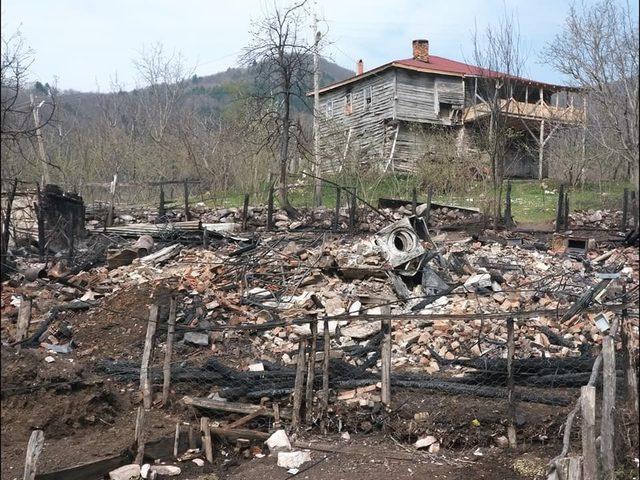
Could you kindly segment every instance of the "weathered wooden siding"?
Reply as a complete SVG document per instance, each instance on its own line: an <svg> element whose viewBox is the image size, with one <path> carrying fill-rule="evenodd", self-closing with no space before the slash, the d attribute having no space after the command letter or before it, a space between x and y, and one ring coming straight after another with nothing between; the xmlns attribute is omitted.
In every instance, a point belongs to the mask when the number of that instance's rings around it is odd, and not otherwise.
<svg viewBox="0 0 640 480"><path fill-rule="evenodd" d="M321 115L320 120L320 148L323 171L338 171L343 162L356 161L362 163L381 160L389 147L387 123L393 118L395 72L390 70L379 75L364 78L360 81L341 87L321 95L320 102ZM351 108L347 107L346 98L349 93L351 97ZM371 103L366 101L370 94Z"/></svg>

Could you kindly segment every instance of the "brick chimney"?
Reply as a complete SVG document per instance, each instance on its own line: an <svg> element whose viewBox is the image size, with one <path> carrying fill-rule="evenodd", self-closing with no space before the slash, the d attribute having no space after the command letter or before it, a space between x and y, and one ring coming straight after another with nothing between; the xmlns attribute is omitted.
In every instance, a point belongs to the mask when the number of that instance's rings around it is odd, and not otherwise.
<svg viewBox="0 0 640 480"><path fill-rule="evenodd" d="M412 44L413 48L413 58L420 61L429 62L429 41L424 39L416 39L418 40L413 40Z"/></svg>
<svg viewBox="0 0 640 480"><path fill-rule="evenodd" d="M364 67L362 58L357 61L357 64L356 75L362 75L363 73Z"/></svg>

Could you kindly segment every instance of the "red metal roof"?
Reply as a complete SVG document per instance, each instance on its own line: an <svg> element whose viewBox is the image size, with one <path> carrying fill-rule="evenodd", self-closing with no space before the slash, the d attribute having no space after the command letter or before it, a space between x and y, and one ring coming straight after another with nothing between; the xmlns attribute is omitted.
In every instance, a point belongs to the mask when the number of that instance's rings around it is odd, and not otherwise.
<svg viewBox="0 0 640 480"><path fill-rule="evenodd" d="M429 55L429 62L426 62L412 58L393 61L353 77L325 86L320 89L320 93L327 91L377 73L389 67L394 67L405 68L420 71L446 74L458 76L499 77L503 76L504 74L491 70L449 59L433 55ZM516 76L511 76L511 78L530 85L556 90L565 90L576 91L579 89L540 82Z"/></svg>

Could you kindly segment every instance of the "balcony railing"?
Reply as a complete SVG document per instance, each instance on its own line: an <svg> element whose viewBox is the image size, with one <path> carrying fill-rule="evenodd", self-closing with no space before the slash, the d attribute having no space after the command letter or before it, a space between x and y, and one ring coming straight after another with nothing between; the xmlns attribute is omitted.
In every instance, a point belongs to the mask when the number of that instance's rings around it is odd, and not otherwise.
<svg viewBox="0 0 640 480"><path fill-rule="evenodd" d="M532 103L527 103L514 100L500 99L502 113L510 117L541 121L542 120L572 124L580 124L584 122L584 111L571 105L562 107L550 105L544 102ZM465 108L463 116L463 122L471 122L484 117L490 114L490 107L485 103L479 103Z"/></svg>

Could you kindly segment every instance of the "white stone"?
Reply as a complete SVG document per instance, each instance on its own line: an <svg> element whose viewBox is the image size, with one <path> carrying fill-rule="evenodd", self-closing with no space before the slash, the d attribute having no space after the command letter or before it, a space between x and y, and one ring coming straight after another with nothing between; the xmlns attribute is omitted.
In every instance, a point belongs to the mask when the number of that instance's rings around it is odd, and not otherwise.
<svg viewBox="0 0 640 480"><path fill-rule="evenodd" d="M46 356L44 359L47 363L51 363L55 361L55 358L52 356Z"/></svg>
<svg viewBox="0 0 640 480"><path fill-rule="evenodd" d="M278 453L277 465L284 468L290 469L294 469L299 467L306 462L311 460L310 451L300 451L286 452L282 451Z"/></svg>
<svg viewBox="0 0 640 480"><path fill-rule="evenodd" d="M191 460L193 461L192 462L196 464L196 465L200 467L204 466L205 463L204 460L203 460L199 458L195 458Z"/></svg>
<svg viewBox="0 0 640 480"><path fill-rule="evenodd" d="M486 288L491 286L491 276L487 272L483 274L478 274L470 276L464 284L465 289L469 289L473 287L478 288Z"/></svg>
<svg viewBox="0 0 640 480"><path fill-rule="evenodd" d="M291 451L291 445L288 437L286 433L282 428L273 433L266 441L267 446L272 454L273 453L284 451Z"/></svg>
<svg viewBox="0 0 640 480"><path fill-rule="evenodd" d="M423 437L419 439L414 443L414 447L417 449L426 448L437 442L437 438L433 436L429 435L430 436Z"/></svg>
<svg viewBox="0 0 640 480"><path fill-rule="evenodd" d="M110 480L127 480L136 479L140 477L141 469L138 464L129 464L120 467L108 473Z"/></svg>
<svg viewBox="0 0 640 480"><path fill-rule="evenodd" d="M190 343L197 345L207 346L209 343L209 338L208 334L204 333L196 332L186 332L184 335L184 341Z"/></svg>
<svg viewBox="0 0 640 480"><path fill-rule="evenodd" d="M263 363L259 362L260 363L251 364L248 366L248 370L251 371L255 372L258 371L264 371L264 367Z"/></svg>
<svg viewBox="0 0 640 480"><path fill-rule="evenodd" d="M148 477L149 471L151 467L151 465L149 464L144 464L140 469L140 475L143 479L147 479Z"/></svg>
<svg viewBox="0 0 640 480"><path fill-rule="evenodd" d="M365 339L379 332L381 328L380 322L365 322L363 323L350 325L342 329L341 330L341 335L347 337L353 338L358 340Z"/></svg>
<svg viewBox="0 0 640 480"><path fill-rule="evenodd" d="M181 468L177 466L171 465L153 465L150 470L158 475L169 476L176 476L181 474Z"/></svg>

